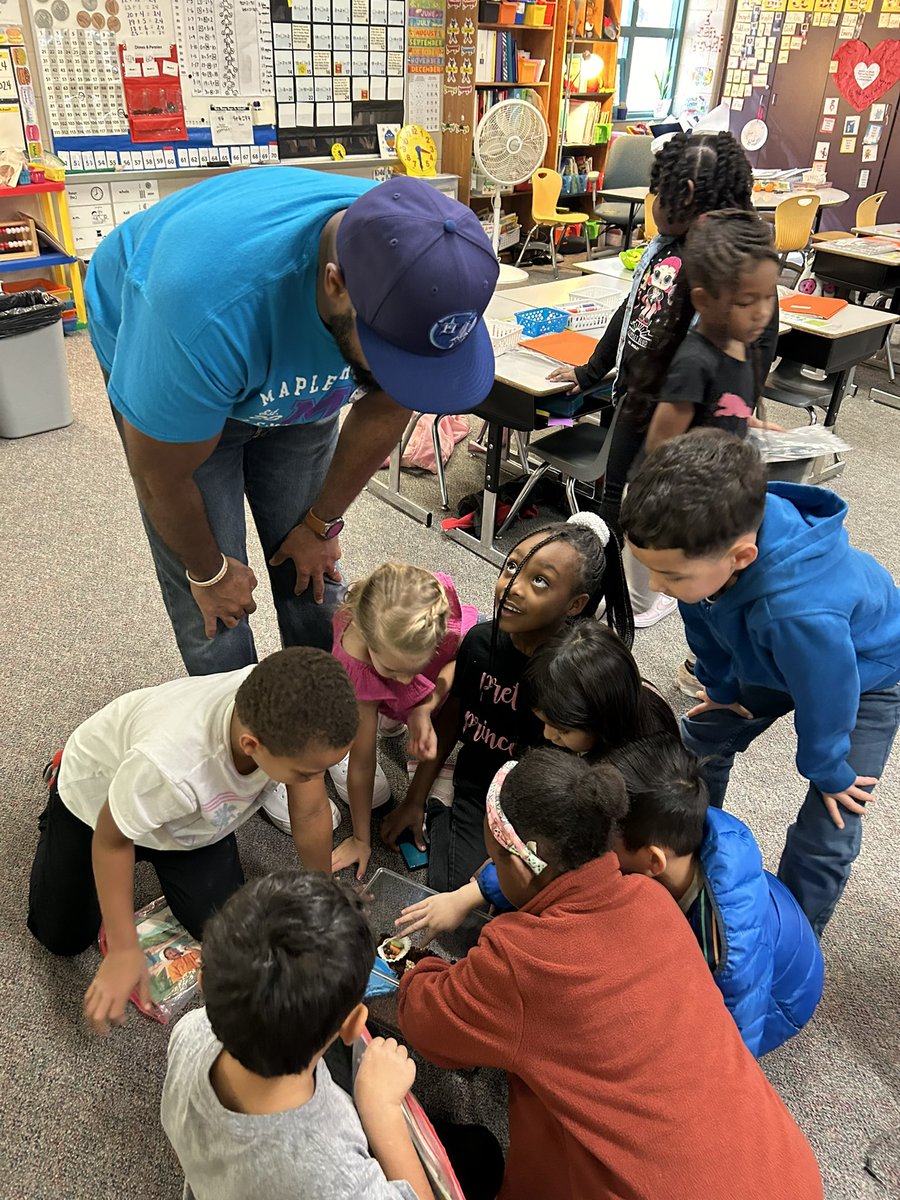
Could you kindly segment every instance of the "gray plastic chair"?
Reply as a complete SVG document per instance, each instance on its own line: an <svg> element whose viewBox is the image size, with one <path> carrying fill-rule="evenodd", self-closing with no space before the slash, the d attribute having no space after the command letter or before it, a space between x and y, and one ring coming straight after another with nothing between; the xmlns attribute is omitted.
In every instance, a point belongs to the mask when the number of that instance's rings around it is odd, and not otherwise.
<svg viewBox="0 0 900 1200"><path fill-rule="evenodd" d="M610 146L603 177L603 188L619 188L645 186L649 188L653 159L651 147L654 139L646 135L623 134L615 138ZM627 204L603 201L595 209L596 217L608 225L613 225L623 229L627 228L631 206Z"/></svg>
<svg viewBox="0 0 900 1200"><path fill-rule="evenodd" d="M572 514L579 511L575 489L576 483L592 484L605 473L612 438L622 406L621 401L614 413L609 426L605 428L589 420L564 428L530 443L529 450L531 457L541 460L526 482L497 533L498 537L502 536L512 524L534 488L549 470L555 469L562 475L569 507Z"/></svg>

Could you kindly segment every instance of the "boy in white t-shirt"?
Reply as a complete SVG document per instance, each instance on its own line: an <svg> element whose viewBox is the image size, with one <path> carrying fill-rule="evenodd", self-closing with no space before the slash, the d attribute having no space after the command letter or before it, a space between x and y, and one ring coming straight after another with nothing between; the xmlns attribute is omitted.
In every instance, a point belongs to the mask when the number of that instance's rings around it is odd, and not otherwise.
<svg viewBox="0 0 900 1200"><path fill-rule="evenodd" d="M206 920L244 881L234 831L259 809L269 779L286 784L298 851L318 836L319 825L332 823L321 777L348 752L358 722L354 691L341 665L328 652L293 646L239 671L187 678L121 696L79 726L66 743L39 826L41 833L31 874L28 927L43 945L56 954L75 955L86 949L104 926L109 950L85 996L85 1013L97 1033L122 1020L128 997L136 989L149 1001L149 975L133 926L135 860L150 861L172 911L193 936L200 938Z"/></svg>

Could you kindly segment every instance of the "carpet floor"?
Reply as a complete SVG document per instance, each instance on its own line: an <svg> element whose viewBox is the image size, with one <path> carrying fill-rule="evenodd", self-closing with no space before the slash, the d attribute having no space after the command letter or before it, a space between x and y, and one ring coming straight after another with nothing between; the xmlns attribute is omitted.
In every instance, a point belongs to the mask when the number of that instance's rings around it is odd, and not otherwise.
<svg viewBox="0 0 900 1200"><path fill-rule="evenodd" d="M0 576L5 619L0 628L6 734L0 743L3 813L0 822L0 962L5 1017L0 1045L0 1111L7 1168L0 1175L0 1198L83 1200L132 1194L146 1200L177 1200L182 1177L157 1120L168 1030L132 1013L125 1027L103 1040L90 1036L80 1020L81 1000L99 959L93 950L73 960L54 959L24 929L28 875L44 796L40 769L76 724L121 692L177 677L184 671L161 603L132 488L87 336L79 335L66 342L75 416L70 428L18 441L0 441ZM900 915L896 880L900 839L896 753L866 823L864 847L844 898L823 939L827 973L824 1000L803 1034L763 1061L763 1068L810 1139L822 1167L828 1200L873 1200L893 1194L864 1168L869 1144L900 1127L900 1063L897 1014L900 991ZM861 370L859 394L844 407L839 429L853 447L844 474L831 484L850 503L849 529L854 541L897 573L900 561L896 508L900 413L869 402L867 387L883 376ZM364 493L352 508L343 539L345 573L352 579L392 556L451 573L464 600L488 608L495 571L476 556ZM791 722L783 719L745 754L735 770L728 806L754 829L769 868L776 866L785 832L806 789L793 764L794 740ZM485 1121L503 1135L503 1084L489 1073L465 1076L424 1069L416 1089L424 1103L444 1115ZM643 671L680 711L685 702L672 681L685 649L679 619L675 616L637 635L636 654ZM292 841L259 818L238 833L247 877L294 862ZM452 504L478 487L482 463L461 444L447 468ZM278 649L277 627L262 583L254 623L260 655ZM441 513L435 480L404 476L404 492ZM406 785L398 748L385 744L385 765L397 795ZM145 903L159 891L152 871L139 869L137 900ZM371 869L400 861L377 842ZM258 545L251 546L251 565L265 578Z"/></svg>

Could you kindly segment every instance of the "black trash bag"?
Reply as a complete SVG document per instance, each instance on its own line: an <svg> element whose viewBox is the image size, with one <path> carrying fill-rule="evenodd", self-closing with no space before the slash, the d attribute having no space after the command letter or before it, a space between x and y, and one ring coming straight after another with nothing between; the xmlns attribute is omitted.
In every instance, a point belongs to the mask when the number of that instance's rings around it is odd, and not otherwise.
<svg viewBox="0 0 900 1200"><path fill-rule="evenodd" d="M62 319L62 307L55 297L40 289L30 291L0 295L0 339L29 333L49 326Z"/></svg>

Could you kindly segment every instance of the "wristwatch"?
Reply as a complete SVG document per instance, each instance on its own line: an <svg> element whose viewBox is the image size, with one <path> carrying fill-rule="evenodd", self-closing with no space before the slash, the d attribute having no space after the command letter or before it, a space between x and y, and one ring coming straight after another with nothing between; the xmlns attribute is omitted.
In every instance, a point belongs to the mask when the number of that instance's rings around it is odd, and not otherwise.
<svg viewBox="0 0 900 1200"><path fill-rule="evenodd" d="M305 516L303 523L317 535L324 540L330 540L338 536L344 528L344 518L339 517L329 521L325 521L318 517L310 507Z"/></svg>

